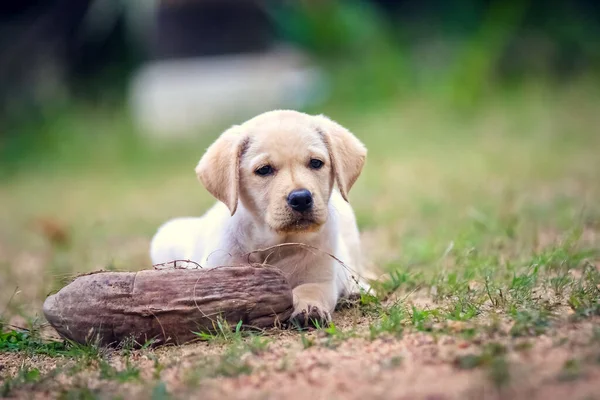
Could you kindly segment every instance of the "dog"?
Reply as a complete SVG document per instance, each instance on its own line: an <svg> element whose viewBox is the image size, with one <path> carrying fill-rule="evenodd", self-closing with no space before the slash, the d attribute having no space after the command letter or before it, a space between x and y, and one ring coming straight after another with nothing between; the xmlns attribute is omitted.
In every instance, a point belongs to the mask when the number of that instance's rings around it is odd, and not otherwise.
<svg viewBox="0 0 600 400"><path fill-rule="evenodd" d="M294 310L291 319L303 325L331 322L331 314L340 298L357 294L362 289L368 290L362 259L359 234L353 210L348 202L348 193L358 178L366 161L367 148L349 131L324 115L315 116L291 110L275 110L260 115L227 130L208 148L195 169L199 181L218 201L204 216L197 218L175 218L160 227L151 242L151 258L154 265L180 260L207 268L230 265L245 264L250 260L279 268L285 275L293 289Z"/></svg>

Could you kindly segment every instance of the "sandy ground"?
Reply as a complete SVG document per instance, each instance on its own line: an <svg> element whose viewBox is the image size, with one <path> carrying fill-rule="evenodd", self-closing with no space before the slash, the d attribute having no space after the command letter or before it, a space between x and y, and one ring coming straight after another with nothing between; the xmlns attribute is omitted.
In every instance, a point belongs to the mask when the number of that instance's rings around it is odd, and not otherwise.
<svg viewBox="0 0 600 400"><path fill-rule="evenodd" d="M306 349L300 333L287 331L270 331L265 337L270 341L267 349L256 354L249 351L236 355L233 363L248 366L248 374L212 377L212 368L220 368L221 355L227 352L228 344L200 342L183 346L133 351L128 360L117 351L104 357L119 371L128 363L140 369L140 379L122 383L115 380L100 379L94 364L83 365L83 371L73 372L78 361L60 357L30 356L14 353L0 353L0 370L3 377L14 376L21 366L37 367L46 377L37 383L23 386L10 394L16 398L69 397L86 386L100 398L145 398L158 396L162 384L171 398L182 398L295 399L505 399L596 399L600 388L600 344L596 331L600 318L575 323L566 321L543 335L533 338L511 338L504 329L491 333L483 331L470 339L460 339L460 332L469 326L461 324L449 324L451 335L408 331L398 338L386 334L371 341L366 330L368 320L356 321L356 310L345 310L335 316L341 331L346 326L354 326L353 337L345 338L314 331L304 335L304 342L311 341ZM504 346L506 353L501 359L507 363L506 369L487 364L469 370L460 364L467 356L480 354L491 343Z"/></svg>

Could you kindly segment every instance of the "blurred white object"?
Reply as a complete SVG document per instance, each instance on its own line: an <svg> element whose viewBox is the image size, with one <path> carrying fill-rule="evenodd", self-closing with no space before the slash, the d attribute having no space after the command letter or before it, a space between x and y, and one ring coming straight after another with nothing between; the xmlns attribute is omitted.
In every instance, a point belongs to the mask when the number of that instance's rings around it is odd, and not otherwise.
<svg viewBox="0 0 600 400"><path fill-rule="evenodd" d="M309 65L301 52L287 48L276 48L268 52L257 54L229 55L177 60L157 61L146 65L133 77L130 95L130 103L135 121L145 133L162 136L179 136L195 134L195 129L237 119L242 120L271 109L284 108L298 109L321 101L327 93L323 76L319 70Z"/></svg>

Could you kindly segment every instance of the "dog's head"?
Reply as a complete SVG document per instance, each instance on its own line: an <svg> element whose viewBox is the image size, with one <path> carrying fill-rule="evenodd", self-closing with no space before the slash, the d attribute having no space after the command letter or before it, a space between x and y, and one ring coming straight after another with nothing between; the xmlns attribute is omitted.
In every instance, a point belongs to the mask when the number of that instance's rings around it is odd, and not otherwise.
<svg viewBox="0 0 600 400"><path fill-rule="evenodd" d="M324 116L313 116L293 111L272 111L260 115L238 126L234 126L225 132L209 147L196 168L198 178L212 195L227 205L233 215L236 211L238 200L257 218L279 233L314 231L326 222L328 214L327 206L335 181L343 197L347 200L347 194L360 174L366 158L366 148L351 132Z"/></svg>

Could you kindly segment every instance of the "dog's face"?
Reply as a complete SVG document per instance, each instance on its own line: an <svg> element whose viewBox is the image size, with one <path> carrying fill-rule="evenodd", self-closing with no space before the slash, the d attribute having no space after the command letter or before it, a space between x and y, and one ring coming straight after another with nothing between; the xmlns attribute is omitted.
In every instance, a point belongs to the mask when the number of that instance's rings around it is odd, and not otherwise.
<svg viewBox="0 0 600 400"><path fill-rule="evenodd" d="M327 204L333 187L334 177L328 150L321 133L309 124L309 118L285 114L277 118L258 119L246 127L250 139L240 161L239 197L244 206L266 223L270 227L279 232L292 232L316 229L327 220Z"/></svg>
<svg viewBox="0 0 600 400"><path fill-rule="evenodd" d="M197 175L209 192L228 206L233 215L236 211L238 200L259 220L278 233L306 232L316 230L326 222L328 215L328 203L335 181L344 198L362 170L366 155L366 149L356 137L336 123L322 116L313 116L293 111L272 111L258 116L239 126L235 126L224 133L207 151L196 168Z"/></svg>

